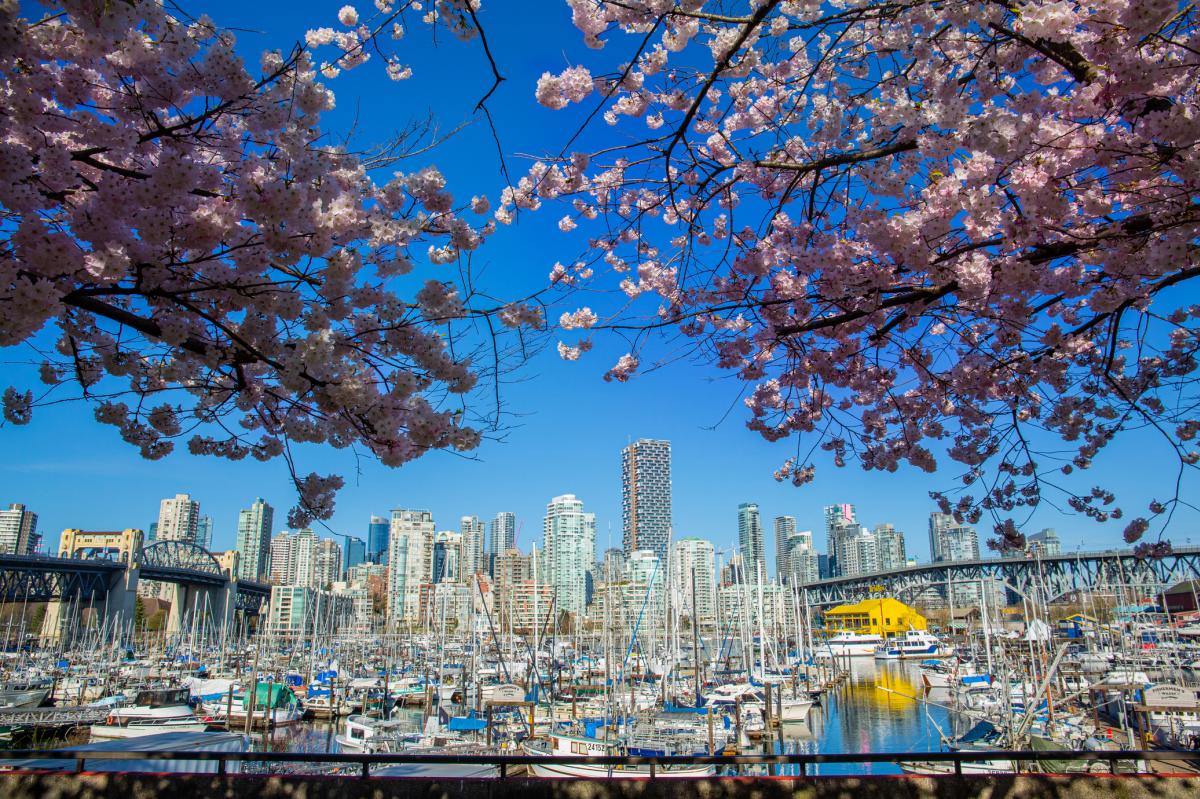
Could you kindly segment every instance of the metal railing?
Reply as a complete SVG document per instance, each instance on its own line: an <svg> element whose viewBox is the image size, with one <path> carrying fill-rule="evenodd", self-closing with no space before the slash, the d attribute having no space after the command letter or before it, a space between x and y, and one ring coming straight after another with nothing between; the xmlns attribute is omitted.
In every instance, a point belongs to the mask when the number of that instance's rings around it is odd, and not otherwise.
<svg viewBox="0 0 1200 799"><path fill-rule="evenodd" d="M74 760L74 772L84 772L87 761L103 760L118 761L217 761L217 775L226 776L228 763L325 763L356 766L359 777L370 778L372 766L443 764L493 766L498 768L500 778L508 777L511 766L548 765L649 766L648 776L653 778L669 767L708 765L733 768L751 765L765 765L769 776L778 776L780 767L795 766L798 777L808 777L810 767L822 764L860 764L949 763L955 776L964 776L963 765L994 760L1011 762L1021 774L1031 770L1020 766L1049 761L1105 763L1109 774L1131 773L1126 764L1161 762L1186 763L1200 771L1200 752L1145 750L1061 751L1007 750L935 752L691 756L561 756L478 754L330 753L304 752L122 751L62 749L58 750L18 750L0 751L0 766L10 765L6 761L39 760ZM965 776L992 776L996 774L966 772ZM616 778L627 776L618 772L608 775Z"/></svg>

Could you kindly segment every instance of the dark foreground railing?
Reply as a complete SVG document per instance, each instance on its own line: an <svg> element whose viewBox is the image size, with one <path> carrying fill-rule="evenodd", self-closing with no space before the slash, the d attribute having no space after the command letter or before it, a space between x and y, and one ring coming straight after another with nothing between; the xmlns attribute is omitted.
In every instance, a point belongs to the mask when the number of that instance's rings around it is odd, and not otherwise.
<svg viewBox="0 0 1200 799"><path fill-rule="evenodd" d="M9 762L28 760L72 760L74 772L84 771L86 762L98 760L126 761L217 761L217 775L227 775L227 764L235 762L272 763L325 763L356 766L360 777L369 779L371 766L418 764L451 764L497 766L501 778L507 777L510 767L535 764L558 765L649 766L649 776L654 779L664 767L706 765L732 767L766 765L769 776L777 775L780 766L796 766L797 776L808 776L809 767L818 764L929 763L951 763L955 775L963 775L963 764L996 760L1012 762L1017 771L1027 772L1035 762L1075 762L1104 764L1110 774L1130 773L1139 770L1136 764L1156 762L1187 763L1192 769L1200 770L1200 751L1072 751L1009 751L1005 750L936 752L639 757L625 756L557 756L478 754L363 754L351 753L168 751L152 752L60 749L0 751L0 767L29 768L28 764ZM614 778L629 776L615 773Z"/></svg>

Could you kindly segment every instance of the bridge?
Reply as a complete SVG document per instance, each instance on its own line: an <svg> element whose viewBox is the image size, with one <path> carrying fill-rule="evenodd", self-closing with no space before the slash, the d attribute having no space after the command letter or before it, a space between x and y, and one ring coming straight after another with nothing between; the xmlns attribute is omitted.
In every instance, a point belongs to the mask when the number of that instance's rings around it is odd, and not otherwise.
<svg viewBox="0 0 1200 799"><path fill-rule="evenodd" d="M900 598L911 598L928 589L989 582L998 583L1023 596L1052 600L1073 592L1139 587L1160 590L1182 581L1200 578L1200 547L1185 547L1159 558L1136 557L1131 550L1116 550L939 562L890 571L821 580L803 586L810 604L819 606L855 602L881 592Z"/></svg>
<svg viewBox="0 0 1200 799"><path fill-rule="evenodd" d="M92 532L65 530L57 557L0 554L0 602L50 602L43 624L43 635L58 636L62 631L64 606L102 608L105 618L116 625L132 623L139 581L154 581L170 587L167 591L171 607L167 622L168 633L181 630L186 613L208 617L221 626L229 624L237 611L248 616L260 615L270 595L270 585L236 578L236 553L223 564L216 556L194 543L183 541L160 541L143 546L140 529L115 532Z"/></svg>

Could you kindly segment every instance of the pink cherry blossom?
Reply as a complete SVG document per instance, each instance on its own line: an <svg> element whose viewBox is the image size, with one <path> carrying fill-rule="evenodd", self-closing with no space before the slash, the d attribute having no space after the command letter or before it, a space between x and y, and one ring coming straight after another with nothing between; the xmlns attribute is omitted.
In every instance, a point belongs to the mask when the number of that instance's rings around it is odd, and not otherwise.
<svg viewBox="0 0 1200 799"><path fill-rule="evenodd" d="M604 223L586 229L594 277L557 263L549 279L561 291L616 289L630 299L613 326L688 335L720 367L747 381L747 425L767 439L873 470L958 468L958 489L931 494L940 509L973 522L991 516L998 547L1019 545L1018 519L1054 491L1078 512L1101 522L1124 517L1113 491L1070 484L1130 425L1152 430L1174 471L1198 468L1200 311L1191 295L1200 273L1200 21L1191 6L1171 0L981 2L901 4L766 2L732 5L568 0L573 22L589 46L613 49L600 116L614 129L589 158L542 160L500 200L497 217L546 202L579 226L585 209ZM594 90L590 72L540 78L537 101L557 110ZM1180 501L1176 496L1128 524L1126 539L1139 540ZM788 459L776 478L808 484L818 463ZM639 364L631 352L604 376L628 381Z"/></svg>
<svg viewBox="0 0 1200 799"><path fill-rule="evenodd" d="M165 458L181 440L192 454L229 458L288 459L300 501L288 519L296 526L330 515L341 477L299 474L289 448L293 442L356 448L396 467L435 449L469 450L479 445L479 432L458 410L441 407L447 395L469 395L477 385L476 352L492 353L491 341L471 343L471 320L497 315L507 327L541 326L540 308L523 302L477 305L448 263L479 247L493 228L460 218L442 174L430 166L377 186L358 157L331 145L321 130L322 114L335 106L333 93L318 79L318 63L305 48L265 53L252 68L235 52L233 36L207 19L181 20L154 0L132 0L115 4L65 3L45 7L0 2L0 210L5 224L0 252L0 347L19 347L44 330L54 345L38 348L40 381L75 393L146 458ZM330 75L363 62L373 28L317 28L306 35L307 47L339 49L323 71ZM36 423L40 397L25 387L9 386L3 392L3 417L12 424ZM394 277L418 269L432 272L414 297L399 293ZM342 26L358 25L358 13L348 5L338 15Z"/></svg>

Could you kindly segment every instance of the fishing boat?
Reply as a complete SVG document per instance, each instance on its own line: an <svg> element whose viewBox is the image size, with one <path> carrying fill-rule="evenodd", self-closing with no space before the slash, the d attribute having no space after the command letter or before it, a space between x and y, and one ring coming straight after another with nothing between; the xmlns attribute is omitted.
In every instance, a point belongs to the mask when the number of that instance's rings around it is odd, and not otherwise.
<svg viewBox="0 0 1200 799"><path fill-rule="evenodd" d="M886 660L930 658L950 655L950 648L944 645L940 639L923 630L907 630L905 634L875 647L873 655L876 660Z"/></svg>
<svg viewBox="0 0 1200 799"><path fill-rule="evenodd" d="M614 743L588 737L553 734L546 740L526 741L521 744L526 755L538 757L573 756L603 757L622 753ZM534 776L546 778L611 778L650 779L652 768L648 765L621 765L544 763L535 761L528 766ZM715 767L711 765L695 766L658 766L653 772L656 778L694 778L715 776Z"/></svg>
<svg viewBox="0 0 1200 799"><path fill-rule="evenodd" d="M91 735L93 739L113 739L137 737L168 732L205 732L210 724L196 715L188 704L189 692L187 688L142 690L138 692L131 706L113 708L103 724L91 725Z"/></svg>

